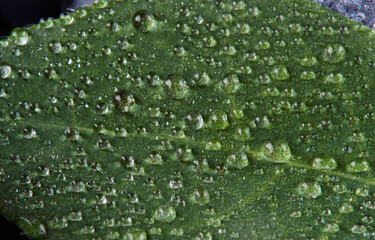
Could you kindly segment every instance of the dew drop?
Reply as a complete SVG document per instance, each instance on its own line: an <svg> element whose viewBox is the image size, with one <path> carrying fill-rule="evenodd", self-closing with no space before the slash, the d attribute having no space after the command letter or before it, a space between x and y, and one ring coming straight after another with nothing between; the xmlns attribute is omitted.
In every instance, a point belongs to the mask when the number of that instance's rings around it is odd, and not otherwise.
<svg viewBox="0 0 375 240"><path fill-rule="evenodd" d="M111 148L111 144L110 144L109 140L103 138L99 138L97 141L97 144L96 144L99 149L104 150L109 150Z"/></svg>
<svg viewBox="0 0 375 240"><path fill-rule="evenodd" d="M153 14L150 13L146 10L138 10L133 16L133 26L139 31L144 33L147 32L154 30L157 26L157 22Z"/></svg>
<svg viewBox="0 0 375 240"><path fill-rule="evenodd" d="M298 193L305 196L306 197L310 198L314 198L314 199L318 197L322 194L321 186L317 182L313 183L305 183L305 182L298 185Z"/></svg>
<svg viewBox="0 0 375 240"><path fill-rule="evenodd" d="M250 132L250 128L247 126L245 126L241 125L243 126L238 126L235 131L235 138L241 141L246 141L250 140L251 137Z"/></svg>
<svg viewBox="0 0 375 240"><path fill-rule="evenodd" d="M195 157L192 151L193 150L189 148L184 146L185 147L178 148L177 153L178 158L182 161L185 162L189 162L193 161Z"/></svg>
<svg viewBox="0 0 375 240"><path fill-rule="evenodd" d="M163 206L154 211L153 218L158 221L168 223L172 221L176 218L176 212L174 208L170 206Z"/></svg>
<svg viewBox="0 0 375 240"><path fill-rule="evenodd" d="M339 231L339 229L340 229L338 224L336 223L330 223L326 224L323 228L323 232L330 233L334 233Z"/></svg>
<svg viewBox="0 0 375 240"><path fill-rule="evenodd" d="M210 85L211 81L211 79L207 73L205 72L199 77L198 75L198 79L197 82L198 86L205 86Z"/></svg>
<svg viewBox="0 0 375 240"><path fill-rule="evenodd" d="M278 65L274 67L270 73L271 78L272 78L276 80L285 80L289 78L290 76L290 75L287 69L284 65Z"/></svg>
<svg viewBox="0 0 375 240"><path fill-rule="evenodd" d="M303 71L300 76L301 79L304 80L314 80L316 78L316 74L315 72L310 70L311 71Z"/></svg>
<svg viewBox="0 0 375 240"><path fill-rule="evenodd" d="M349 172L355 173L364 172L370 171L370 166L368 162L363 160L364 161L353 161L346 166L346 170Z"/></svg>
<svg viewBox="0 0 375 240"><path fill-rule="evenodd" d="M122 239L125 240L147 240L147 234L144 230L138 229L131 229L127 231L126 232Z"/></svg>
<svg viewBox="0 0 375 240"><path fill-rule="evenodd" d="M247 166L248 166L249 162L247 156L244 152L238 152L240 153L235 153L228 156L226 160L226 165L230 168L234 168L241 169Z"/></svg>
<svg viewBox="0 0 375 240"><path fill-rule="evenodd" d="M225 80L223 80L221 83L221 86L226 93L228 94L232 94L236 92L240 86L240 82L238 77L236 74L232 74L223 79Z"/></svg>
<svg viewBox="0 0 375 240"><path fill-rule="evenodd" d="M134 96L128 92L124 90L123 90L114 94L113 101L112 101L114 105L116 110L122 113L129 112L131 111L134 106L136 102L136 100Z"/></svg>
<svg viewBox="0 0 375 240"><path fill-rule="evenodd" d="M347 214L353 212L354 209L353 206L348 203L344 203L339 209L339 212L345 214Z"/></svg>
<svg viewBox="0 0 375 240"><path fill-rule="evenodd" d="M147 160L148 163L155 165L162 165L163 161L163 159L161 155L157 152L154 152L150 154Z"/></svg>
<svg viewBox="0 0 375 240"><path fill-rule="evenodd" d="M204 124L204 121L202 115L198 113L190 113L192 114L188 114L185 119L186 125L191 129L195 131L196 131L202 128Z"/></svg>
<svg viewBox="0 0 375 240"><path fill-rule="evenodd" d="M29 42L30 38L30 37L26 29L20 28L15 28L10 34L11 37L14 37L15 41L16 44L22 46L26 45Z"/></svg>
<svg viewBox="0 0 375 240"><path fill-rule="evenodd" d="M27 139L32 139L37 137L37 132L34 128L30 127L27 127L23 129L23 137Z"/></svg>
<svg viewBox="0 0 375 240"><path fill-rule="evenodd" d="M302 58L299 60L302 66L310 67L311 66L316 64L317 62L318 64L318 61L316 57L314 56L309 56Z"/></svg>
<svg viewBox="0 0 375 240"><path fill-rule="evenodd" d="M167 88L169 93L173 98L178 100L182 99L186 97L189 91L189 88L185 80L175 75L170 75L168 79L165 82L165 84Z"/></svg>
<svg viewBox="0 0 375 240"><path fill-rule="evenodd" d="M219 130L223 130L228 128L229 127L229 123L227 114L224 111L220 110L216 110L211 113L210 120L211 124L215 129Z"/></svg>
<svg viewBox="0 0 375 240"><path fill-rule="evenodd" d="M12 68L8 65L3 65L1 66L0 67L0 74L2 79L5 79L9 77L12 71Z"/></svg>
<svg viewBox="0 0 375 240"><path fill-rule="evenodd" d="M367 227L363 225L355 224L357 225L354 225L351 229L352 233L357 234L365 234L367 231Z"/></svg>
<svg viewBox="0 0 375 240"><path fill-rule="evenodd" d="M214 150L216 151L221 149L221 143L219 141L215 140L213 141L209 141L205 146L206 149L209 150Z"/></svg>
<svg viewBox="0 0 375 240"><path fill-rule="evenodd" d="M70 127L66 129L64 133L67 140L72 141L73 141L73 142L78 140L80 136L79 137L79 132L76 128Z"/></svg>
<svg viewBox="0 0 375 240"><path fill-rule="evenodd" d="M194 202L200 205L204 205L208 203L209 203L210 199L209 192L207 190L203 189L198 189L200 190L194 190L193 195L192 193L192 198L193 202Z"/></svg>
<svg viewBox="0 0 375 240"><path fill-rule="evenodd" d="M330 83L341 83L345 81L345 77L341 74L339 73L331 73L324 78L325 82Z"/></svg>
<svg viewBox="0 0 375 240"><path fill-rule="evenodd" d="M335 159L331 158L315 158L312 165L315 168L328 170L332 170L336 169L337 165Z"/></svg>
<svg viewBox="0 0 375 240"><path fill-rule="evenodd" d="M30 220L23 217L21 217L17 222L17 224L27 235L28 236L34 239L44 239L46 236L46 228L43 224L36 220Z"/></svg>
<svg viewBox="0 0 375 240"><path fill-rule="evenodd" d="M321 53L321 59L326 62L334 63L338 63L345 59L346 52L344 46L343 46L339 44L329 44L329 45L325 47Z"/></svg>
<svg viewBox="0 0 375 240"><path fill-rule="evenodd" d="M63 48L61 43L56 41L52 41L48 43L48 49L53 53L58 53L62 52Z"/></svg>
<svg viewBox="0 0 375 240"><path fill-rule="evenodd" d="M270 43L267 41L260 41L258 44L260 49L265 50L270 48Z"/></svg>
<svg viewBox="0 0 375 240"><path fill-rule="evenodd" d="M256 157L262 160L264 160L279 163L285 162L289 162L290 159L291 161L292 156L291 151L289 146L286 142L282 141L278 141L274 143L270 142L266 143L261 147L259 152L255 154Z"/></svg>

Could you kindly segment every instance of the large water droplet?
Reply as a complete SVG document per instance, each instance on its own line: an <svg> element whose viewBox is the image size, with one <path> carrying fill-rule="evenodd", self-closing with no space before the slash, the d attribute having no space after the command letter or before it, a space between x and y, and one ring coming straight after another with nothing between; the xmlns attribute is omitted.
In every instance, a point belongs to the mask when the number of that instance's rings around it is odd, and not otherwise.
<svg viewBox="0 0 375 240"><path fill-rule="evenodd" d="M282 141L278 141L274 143L270 142L266 143L261 147L259 152L254 155L261 160L265 160L278 163L285 162L289 162L290 159L291 161L292 156L291 151L288 144L286 142Z"/></svg>
<svg viewBox="0 0 375 240"><path fill-rule="evenodd" d="M321 53L321 59L326 62L335 63L341 62L341 61L345 59L346 52L344 46L343 46L339 44L330 44L324 48Z"/></svg>
<svg viewBox="0 0 375 240"><path fill-rule="evenodd" d="M247 126L245 126L241 125L243 126L238 126L236 129L235 134L235 138L241 141L246 141L250 140L251 137L250 132L250 128Z"/></svg>
<svg viewBox="0 0 375 240"><path fill-rule="evenodd" d="M61 43L57 41L52 41L48 43L48 49L53 53L58 53L62 52L63 48Z"/></svg>
<svg viewBox="0 0 375 240"><path fill-rule="evenodd" d="M312 165L313 165L314 168L316 168L330 170L336 169L337 165L335 159L331 158L315 158Z"/></svg>
<svg viewBox="0 0 375 240"><path fill-rule="evenodd" d="M218 130L223 130L229 127L229 123L227 114L223 111L221 110L217 110L213 112L212 112L210 117L210 121L213 127L217 129Z"/></svg>
<svg viewBox="0 0 375 240"><path fill-rule="evenodd" d="M133 16L133 25L138 31L143 32L147 32L151 31L157 27L157 21L155 18L155 16L146 10L138 10Z"/></svg>
<svg viewBox="0 0 375 240"><path fill-rule="evenodd" d="M0 67L0 75L2 79L5 79L9 77L12 71L12 68L8 65L3 65L1 66Z"/></svg>
<svg viewBox="0 0 375 240"><path fill-rule="evenodd" d="M238 152L240 153L235 153L228 156L226 160L226 165L231 168L234 168L241 169L247 166L248 166L249 162L246 154L242 152Z"/></svg>
<svg viewBox="0 0 375 240"><path fill-rule="evenodd" d="M15 28L10 34L11 37L14 37L15 41L16 44L22 46L26 45L29 42L30 38L28 33L26 29L20 28Z"/></svg>
<svg viewBox="0 0 375 240"><path fill-rule="evenodd" d="M223 80L221 83L221 86L226 93L231 94L235 93L240 86L240 82L238 76L236 74L232 74L223 79L225 80Z"/></svg>
<svg viewBox="0 0 375 240"><path fill-rule="evenodd" d="M306 182L299 184L298 189L299 194L303 195L306 197L311 198L315 198L319 197L322 193L321 187L318 182L312 183L304 183Z"/></svg>
<svg viewBox="0 0 375 240"><path fill-rule="evenodd" d="M194 190L193 195L192 193L192 198L193 202L194 202L200 205L204 205L208 203L210 200L209 192L207 190L203 189L198 189L200 190Z"/></svg>
<svg viewBox="0 0 375 240"><path fill-rule="evenodd" d="M357 161L353 161L346 166L346 170L349 172L353 172L354 173L370 171L371 170L370 166L368 162L363 160L362 161L358 160Z"/></svg>
<svg viewBox="0 0 375 240"><path fill-rule="evenodd" d="M186 116L185 121L187 125L188 126L193 130L195 131L201 129L203 127L204 121L202 115L198 113L191 113Z"/></svg>
<svg viewBox="0 0 375 240"><path fill-rule="evenodd" d="M176 212L174 208L170 206L163 206L154 211L153 218L158 221L167 223L173 221L176 217Z"/></svg>
<svg viewBox="0 0 375 240"><path fill-rule="evenodd" d="M287 69L284 65L278 65L274 67L270 73L271 78L272 78L276 80L285 80L289 78L290 76L290 75Z"/></svg>

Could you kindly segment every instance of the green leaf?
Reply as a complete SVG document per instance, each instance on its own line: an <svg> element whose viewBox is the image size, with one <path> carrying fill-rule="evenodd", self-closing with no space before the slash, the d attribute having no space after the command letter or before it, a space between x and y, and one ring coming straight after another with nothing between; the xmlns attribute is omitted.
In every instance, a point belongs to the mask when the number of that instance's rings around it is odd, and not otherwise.
<svg viewBox="0 0 375 240"><path fill-rule="evenodd" d="M107 0L55 20L49 20L26 29L15 29L9 38L0 41L0 189L0 213L19 225L30 237L37 239L358 239L373 239L375 234L374 126L375 90L375 39L374 32L318 5L304 0L244 1L129 1Z"/></svg>

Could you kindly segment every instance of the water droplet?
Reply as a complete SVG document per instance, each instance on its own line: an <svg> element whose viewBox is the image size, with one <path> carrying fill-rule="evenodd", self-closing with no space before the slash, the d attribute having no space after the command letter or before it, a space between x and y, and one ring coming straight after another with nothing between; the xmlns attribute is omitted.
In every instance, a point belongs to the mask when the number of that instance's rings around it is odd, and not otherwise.
<svg viewBox="0 0 375 240"><path fill-rule="evenodd" d="M271 78L272 78L276 80L285 80L289 78L290 76L290 75L287 69L284 65L278 65L273 68L273 69L270 73Z"/></svg>
<svg viewBox="0 0 375 240"><path fill-rule="evenodd" d="M195 131L196 131L202 128L204 124L204 121L202 115L198 113L191 113L186 116L185 121L188 127Z"/></svg>
<svg viewBox="0 0 375 240"><path fill-rule="evenodd" d="M149 12L146 10L138 10L133 16L133 25L138 31L143 32L147 32L151 31L157 27L157 22L154 15Z"/></svg>
<svg viewBox="0 0 375 240"><path fill-rule="evenodd" d="M369 190L365 187L361 187L363 188L358 188L355 190L355 194L358 196L363 197L367 197L369 194Z"/></svg>
<svg viewBox="0 0 375 240"><path fill-rule="evenodd" d="M48 43L48 49L53 53L58 53L62 52L63 48L61 43L56 41L52 41Z"/></svg>
<svg viewBox="0 0 375 240"><path fill-rule="evenodd" d="M68 219L71 221L81 221L82 219L82 215L81 211L76 211L78 212L72 212L68 215Z"/></svg>
<svg viewBox="0 0 375 240"><path fill-rule="evenodd" d="M161 165L163 163L163 159L161 155L157 152L154 152L150 154L148 159L147 160L148 163L155 165Z"/></svg>
<svg viewBox="0 0 375 240"><path fill-rule="evenodd" d="M70 127L66 129L64 133L66 138L68 139L66 140L72 141L76 141L78 140L80 136L79 137L79 132L76 128Z"/></svg>
<svg viewBox="0 0 375 240"><path fill-rule="evenodd" d="M205 86L210 85L211 81L211 79L207 73L205 72L199 77L198 73L197 76L198 80L197 81L197 85L200 86Z"/></svg>
<svg viewBox="0 0 375 240"><path fill-rule="evenodd" d="M314 198L314 199L318 197L322 194L321 186L317 182L313 183L305 183L305 182L298 185L298 193L305 196L306 197L310 198Z"/></svg>
<svg viewBox="0 0 375 240"><path fill-rule="evenodd" d="M262 159L260 160L265 160L278 163L287 162L291 160L292 156L291 151L288 144L286 142L282 141L278 141L274 143L270 142L266 143L261 147L259 152L255 154L257 158Z"/></svg>
<svg viewBox="0 0 375 240"><path fill-rule="evenodd" d="M176 212L174 208L170 206L163 206L154 211L153 218L158 221L168 223L172 221L176 218Z"/></svg>
<svg viewBox="0 0 375 240"><path fill-rule="evenodd" d="M331 158L315 158L312 165L315 168L330 170L336 169L337 165L335 159Z"/></svg>
<svg viewBox="0 0 375 240"><path fill-rule="evenodd" d="M30 237L34 239L44 239L46 236L46 227L41 223L37 220L30 220L23 217L22 217L17 221L17 225L26 233L28 237Z"/></svg>
<svg viewBox="0 0 375 240"><path fill-rule="evenodd" d="M179 159L184 162L189 162L193 161L195 157L192 151L193 150L189 148L184 146L185 147L178 148L177 153Z"/></svg>
<svg viewBox="0 0 375 240"><path fill-rule="evenodd" d="M357 161L353 161L346 166L346 170L349 172L353 172L354 173L370 171L370 166L368 162L363 160L364 161L359 161L359 160Z"/></svg>
<svg viewBox="0 0 375 240"><path fill-rule="evenodd" d="M238 126L236 129L235 134L235 138L241 141L246 141L250 140L251 137L250 132L250 128L247 126L245 126L241 125L243 126Z"/></svg>
<svg viewBox="0 0 375 240"><path fill-rule="evenodd" d="M97 147L102 150L106 150L107 148L107 150L111 149L111 145L109 140L103 138L99 138L97 141Z"/></svg>
<svg viewBox="0 0 375 240"><path fill-rule="evenodd" d="M336 223L328 223L324 226L322 231L328 233L334 233L339 231L339 229L340 229L338 224Z"/></svg>
<svg viewBox="0 0 375 240"><path fill-rule="evenodd" d="M68 15L61 16L61 18L60 18L63 24L67 25L71 25L74 21L74 17L70 14L66 14Z"/></svg>
<svg viewBox="0 0 375 240"><path fill-rule="evenodd" d="M129 112L133 109L136 102L136 100L134 96L128 92L124 90L123 90L114 94L113 100L113 104L114 104L116 110L123 113L128 112Z"/></svg>
<svg viewBox="0 0 375 240"><path fill-rule="evenodd" d="M23 137L27 139L29 139L36 138L37 136L37 131L33 128L31 127L27 127L23 129Z"/></svg>
<svg viewBox="0 0 375 240"><path fill-rule="evenodd" d="M304 80L314 80L316 77L316 73L314 71L308 70L310 71L303 71L300 76L301 79Z"/></svg>
<svg viewBox="0 0 375 240"><path fill-rule="evenodd" d="M321 53L321 59L326 62L335 63L341 62L341 61L345 59L346 52L344 46L343 46L339 44L330 44L326 47L325 47Z"/></svg>
<svg viewBox="0 0 375 240"><path fill-rule="evenodd" d="M177 76L172 74L168 78L165 82L165 85L169 91L169 93L173 98L178 100L182 99L186 97L189 91L189 88L185 80Z"/></svg>
<svg viewBox="0 0 375 240"><path fill-rule="evenodd" d="M347 213L353 212L354 209L353 206L348 203L344 203L339 209L339 212L345 214L349 214Z"/></svg>
<svg viewBox="0 0 375 240"><path fill-rule="evenodd" d="M226 93L228 94L232 94L236 92L240 86L240 82L238 77L236 74L232 74L223 79L225 80L223 80L221 83L221 86Z"/></svg>
<svg viewBox="0 0 375 240"><path fill-rule="evenodd" d="M229 123L227 114L223 111L221 110L217 110L213 112L212 112L210 117L210 121L213 127L218 130L223 130L229 127Z"/></svg>
<svg viewBox="0 0 375 240"><path fill-rule="evenodd" d="M270 48L270 43L267 41L260 41L258 44L260 49L265 50Z"/></svg>
<svg viewBox="0 0 375 240"><path fill-rule="evenodd" d="M68 225L68 219L65 217L61 217L63 218L55 218L49 222L48 222L47 226L52 229L55 229L60 230L66 228Z"/></svg>
<svg viewBox="0 0 375 240"><path fill-rule="evenodd" d="M26 45L29 42L30 38L30 37L26 29L20 28L16 28L10 33L10 37L14 37L15 41L16 44L22 46Z"/></svg>
<svg viewBox="0 0 375 240"><path fill-rule="evenodd" d="M351 229L352 233L357 234L363 234L367 233L367 227L363 225L358 224L354 225Z"/></svg>
<svg viewBox="0 0 375 240"><path fill-rule="evenodd" d="M219 141L215 140L208 142L205 146L206 149L209 150L220 150L221 148L221 143Z"/></svg>
<svg viewBox="0 0 375 240"><path fill-rule="evenodd" d="M126 240L147 240L147 234L144 230L138 229L131 229L127 231L126 232L123 238L121 239Z"/></svg>
<svg viewBox="0 0 375 240"><path fill-rule="evenodd" d="M193 202L194 202L200 205L204 205L208 203L210 200L209 192L207 190L203 189L198 189L200 190L194 190L193 195L192 193L192 198Z"/></svg>
<svg viewBox="0 0 375 240"><path fill-rule="evenodd" d="M325 82L330 83L341 83L345 81L345 77L341 74L339 73L331 73L324 78Z"/></svg>
<svg viewBox="0 0 375 240"><path fill-rule="evenodd" d="M12 68L8 65L3 65L1 66L0 67L0 74L2 79L5 79L9 77L12 71Z"/></svg>
<svg viewBox="0 0 375 240"><path fill-rule="evenodd" d="M314 56L310 56L302 58L299 60L302 66L311 67L309 66L315 65L318 61L316 57Z"/></svg>
<svg viewBox="0 0 375 240"><path fill-rule="evenodd" d="M226 160L226 165L231 168L234 168L241 169L247 166L248 166L249 162L247 156L244 152L238 152L240 153L235 153L228 156Z"/></svg>

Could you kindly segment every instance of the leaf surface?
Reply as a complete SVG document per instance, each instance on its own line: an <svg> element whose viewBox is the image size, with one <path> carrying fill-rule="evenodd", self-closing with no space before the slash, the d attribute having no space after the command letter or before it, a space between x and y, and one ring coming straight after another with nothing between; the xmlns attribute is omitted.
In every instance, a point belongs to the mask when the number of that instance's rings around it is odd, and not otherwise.
<svg viewBox="0 0 375 240"><path fill-rule="evenodd" d="M374 235L374 112L375 75L374 32L316 4L304 0L284 1L120 1L99 1L93 6L55 20L49 20L26 29L15 29L9 38L0 41L0 192L0 213L16 223L31 237L37 239L337 239L372 239Z"/></svg>

